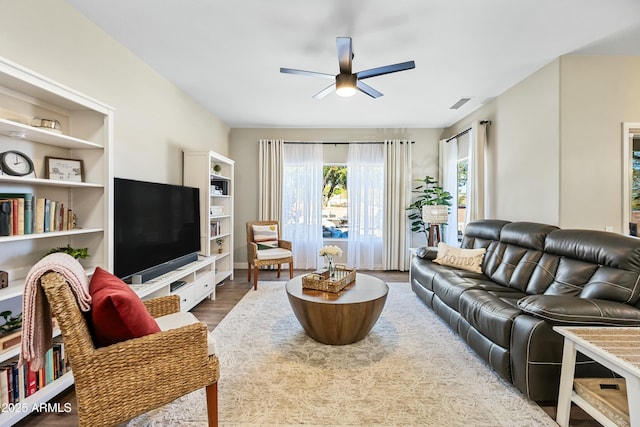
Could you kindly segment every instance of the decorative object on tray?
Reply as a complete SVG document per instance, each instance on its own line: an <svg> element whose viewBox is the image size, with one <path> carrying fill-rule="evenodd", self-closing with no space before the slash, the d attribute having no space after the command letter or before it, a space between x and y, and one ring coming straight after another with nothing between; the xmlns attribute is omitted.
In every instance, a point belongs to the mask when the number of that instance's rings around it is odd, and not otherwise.
<svg viewBox="0 0 640 427"><path fill-rule="evenodd" d="M31 126L45 130L57 133L62 133L61 129L61 125L59 121L54 119L41 118L36 116L31 122Z"/></svg>
<svg viewBox="0 0 640 427"><path fill-rule="evenodd" d="M83 164L82 160L59 158L46 156L45 159L45 176L47 179L78 182L83 182Z"/></svg>
<svg viewBox="0 0 640 427"><path fill-rule="evenodd" d="M350 270L342 267L338 267L334 269L333 277L328 277L328 271L321 271L308 274L302 277L302 285L303 289L308 289L336 293L341 291L355 280L356 274L356 270Z"/></svg>
<svg viewBox="0 0 640 427"><path fill-rule="evenodd" d="M336 246L328 245L321 248L318 255L325 257L328 262L328 268L330 277L332 278L335 276L335 272L334 257L338 257L342 256L342 249Z"/></svg>

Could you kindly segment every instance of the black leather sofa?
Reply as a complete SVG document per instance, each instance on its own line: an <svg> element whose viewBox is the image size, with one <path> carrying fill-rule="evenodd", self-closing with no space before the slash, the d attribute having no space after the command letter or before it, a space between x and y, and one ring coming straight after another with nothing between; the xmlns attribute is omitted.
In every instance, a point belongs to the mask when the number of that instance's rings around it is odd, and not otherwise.
<svg viewBox="0 0 640 427"><path fill-rule="evenodd" d="M497 220L484 220L467 224L461 248L486 248L480 274L434 263L437 248L420 248L412 261L410 272L412 289L422 301L444 320L498 375L514 385L529 398L536 401L557 401L563 346L563 338L551 329L554 325L640 326L640 239L602 231L588 230L563 230L554 226L527 222L512 222ZM576 369L576 376L611 376L603 367L583 357Z"/></svg>

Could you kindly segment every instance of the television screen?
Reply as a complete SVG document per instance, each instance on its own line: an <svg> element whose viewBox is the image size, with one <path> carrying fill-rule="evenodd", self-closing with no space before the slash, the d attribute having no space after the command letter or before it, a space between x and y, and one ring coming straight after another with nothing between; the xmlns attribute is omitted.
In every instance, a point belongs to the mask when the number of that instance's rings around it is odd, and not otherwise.
<svg viewBox="0 0 640 427"><path fill-rule="evenodd" d="M124 279L148 269L167 263L184 256L197 253L200 249L199 189L182 186L114 178L114 275Z"/></svg>

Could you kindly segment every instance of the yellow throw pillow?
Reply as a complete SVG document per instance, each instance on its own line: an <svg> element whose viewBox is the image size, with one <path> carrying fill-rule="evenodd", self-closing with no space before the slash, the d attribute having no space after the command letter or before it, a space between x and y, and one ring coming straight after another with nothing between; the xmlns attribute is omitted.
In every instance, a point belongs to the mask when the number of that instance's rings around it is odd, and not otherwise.
<svg viewBox="0 0 640 427"><path fill-rule="evenodd" d="M437 257L432 261L441 265L454 267L465 270L478 273L482 273L481 269L484 256L486 252L486 248L474 249L463 249L450 246L441 242L438 245L438 250Z"/></svg>

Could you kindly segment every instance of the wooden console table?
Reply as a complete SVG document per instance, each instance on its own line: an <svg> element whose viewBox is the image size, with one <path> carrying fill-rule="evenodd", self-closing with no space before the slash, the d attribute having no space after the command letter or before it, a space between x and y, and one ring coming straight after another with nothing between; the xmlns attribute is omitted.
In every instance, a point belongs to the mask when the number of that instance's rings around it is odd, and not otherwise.
<svg viewBox="0 0 640 427"><path fill-rule="evenodd" d="M620 375L625 379L627 391L627 402L634 402L628 406L629 419L631 427L640 427L640 395L640 328L634 327L553 327L555 331L564 336L564 345L557 414L556 420L561 427L568 427L569 423L571 403L574 402L598 421L605 426L615 426L620 425L609 418L601 411L577 394L573 389L576 355L578 351Z"/></svg>

